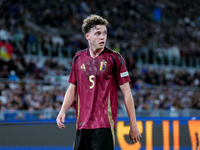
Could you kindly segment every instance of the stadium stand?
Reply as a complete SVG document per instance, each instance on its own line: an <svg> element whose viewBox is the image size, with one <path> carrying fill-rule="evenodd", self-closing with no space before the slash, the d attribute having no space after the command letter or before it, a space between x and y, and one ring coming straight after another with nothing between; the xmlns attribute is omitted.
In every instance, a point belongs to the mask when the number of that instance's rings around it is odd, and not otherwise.
<svg viewBox="0 0 200 150"><path fill-rule="evenodd" d="M0 120L9 119L34 119L55 118L57 113L61 106L65 91L68 86L67 80L70 72L72 59L75 53L79 50L87 47L87 43L81 31L82 20L90 13L95 13L103 16L109 20L110 24L108 27L108 39L107 46L120 52L124 57L130 74L132 93L135 99L135 105L138 112L149 110L186 110L187 112L200 109L200 29L199 9L200 5L199 1L170 0L164 1L159 0L155 1L151 0L147 1L143 0L132 1L128 0L120 1L121 0L109 1L104 0L90 1L92 0L82 1L77 0L69 1L61 0L57 1L51 0L47 3L40 0L31 1L21 0L0 0L0 65ZM122 97L119 95L119 116L124 116L124 107ZM75 102L69 111L68 117L74 117L75 109ZM16 114L16 110L22 112ZM174 113L171 115L180 115Z"/></svg>

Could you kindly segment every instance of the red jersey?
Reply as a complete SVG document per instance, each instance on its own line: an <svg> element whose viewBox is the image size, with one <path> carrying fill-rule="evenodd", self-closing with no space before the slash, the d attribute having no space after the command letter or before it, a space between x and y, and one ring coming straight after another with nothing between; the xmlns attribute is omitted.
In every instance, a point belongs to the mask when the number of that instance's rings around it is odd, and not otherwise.
<svg viewBox="0 0 200 150"><path fill-rule="evenodd" d="M77 130L84 129L109 128L113 127L116 128L116 123L118 108L118 85L131 81L130 80L127 69L123 57L119 53L109 49L105 47L103 52L98 56L94 58L90 57L89 49L85 49L76 53L74 57L71 71L69 79L70 83L77 85L76 115L77 121Z"/></svg>

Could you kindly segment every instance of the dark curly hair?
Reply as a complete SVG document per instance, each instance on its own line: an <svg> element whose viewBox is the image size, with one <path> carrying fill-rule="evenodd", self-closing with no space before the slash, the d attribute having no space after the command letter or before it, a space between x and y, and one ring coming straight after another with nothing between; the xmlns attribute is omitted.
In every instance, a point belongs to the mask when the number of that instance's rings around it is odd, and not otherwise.
<svg viewBox="0 0 200 150"><path fill-rule="evenodd" d="M93 14L89 15L86 19L83 20L82 31L85 35L87 33L91 30L90 29L97 25L103 25L107 26L108 25L108 21L100 16Z"/></svg>

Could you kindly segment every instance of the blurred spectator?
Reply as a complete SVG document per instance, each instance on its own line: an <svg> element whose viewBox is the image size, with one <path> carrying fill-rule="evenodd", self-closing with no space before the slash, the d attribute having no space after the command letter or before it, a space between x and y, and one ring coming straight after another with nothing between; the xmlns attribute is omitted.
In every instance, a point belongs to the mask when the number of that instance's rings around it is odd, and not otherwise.
<svg viewBox="0 0 200 150"><path fill-rule="evenodd" d="M33 107L29 107L28 110L28 111L25 116L25 119L28 120L33 120L37 119L37 117L35 113L34 112L35 109Z"/></svg>
<svg viewBox="0 0 200 150"><path fill-rule="evenodd" d="M61 37L57 35L56 37L55 34L52 38L52 41L53 45L62 47L63 45L64 47L64 41Z"/></svg>
<svg viewBox="0 0 200 150"><path fill-rule="evenodd" d="M8 76L8 79L12 81L19 81L19 78L16 74L14 70L11 70Z"/></svg>

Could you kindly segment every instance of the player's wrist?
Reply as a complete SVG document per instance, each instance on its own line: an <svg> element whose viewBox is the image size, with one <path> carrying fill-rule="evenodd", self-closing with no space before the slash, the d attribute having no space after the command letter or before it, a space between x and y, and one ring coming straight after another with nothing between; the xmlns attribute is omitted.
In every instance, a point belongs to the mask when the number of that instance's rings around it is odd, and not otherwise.
<svg viewBox="0 0 200 150"><path fill-rule="evenodd" d="M136 128L137 126L137 124L130 124L130 128Z"/></svg>
<svg viewBox="0 0 200 150"><path fill-rule="evenodd" d="M65 112L60 111L58 115L65 115Z"/></svg>

